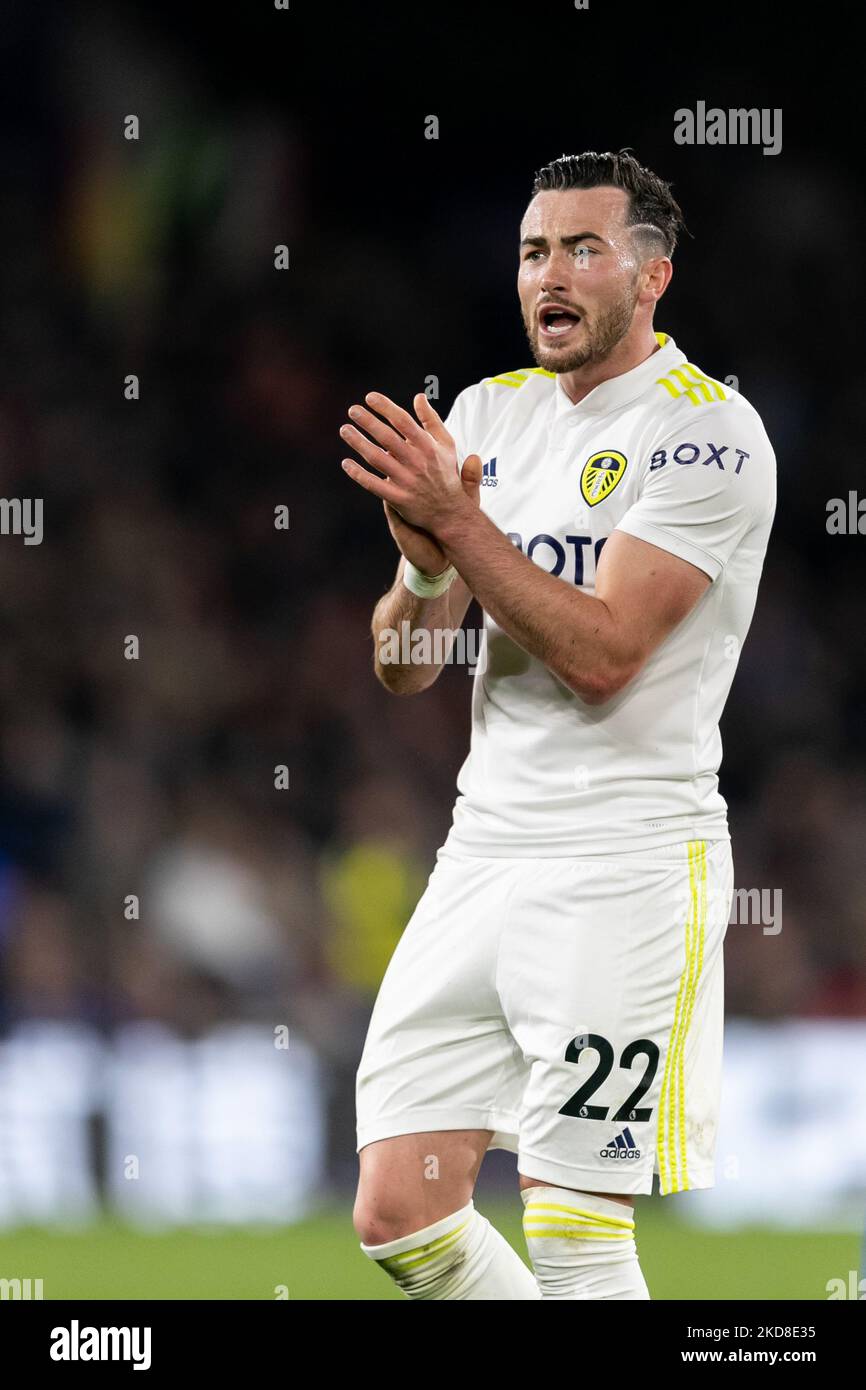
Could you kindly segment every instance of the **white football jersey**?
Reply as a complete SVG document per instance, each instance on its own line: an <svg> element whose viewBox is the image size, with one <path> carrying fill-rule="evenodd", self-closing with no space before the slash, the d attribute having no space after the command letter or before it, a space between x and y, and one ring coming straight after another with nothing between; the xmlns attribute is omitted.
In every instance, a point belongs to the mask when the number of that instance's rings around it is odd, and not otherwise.
<svg viewBox="0 0 866 1390"><path fill-rule="evenodd" d="M536 366L485 379L460 392L446 420L461 459L478 452L483 462L482 509L532 562L592 595L600 548L617 528L696 564L713 581L694 609L653 653L637 676L608 702L590 706L484 615L486 649L473 678L471 748L458 776L456 801L446 845L458 852L484 856L554 856L628 851L691 840L728 838L727 806L718 788L721 742L718 725L752 615L776 502L775 455L759 415L740 393L697 370L668 334L656 333L658 348L640 365L595 387L576 405L568 399L557 376Z"/></svg>

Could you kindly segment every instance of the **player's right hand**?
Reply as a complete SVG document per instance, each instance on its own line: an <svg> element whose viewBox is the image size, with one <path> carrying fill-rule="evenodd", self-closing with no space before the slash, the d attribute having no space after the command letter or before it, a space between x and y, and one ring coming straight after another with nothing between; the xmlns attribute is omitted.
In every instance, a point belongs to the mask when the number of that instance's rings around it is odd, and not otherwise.
<svg viewBox="0 0 866 1390"><path fill-rule="evenodd" d="M389 528L398 548L407 560L423 573L432 576L438 575L448 568L449 562L447 556L433 536L425 530L410 523L389 503L383 500L383 505ZM480 505L480 487L482 475L482 462L477 453L467 456L461 468L461 482L466 495Z"/></svg>

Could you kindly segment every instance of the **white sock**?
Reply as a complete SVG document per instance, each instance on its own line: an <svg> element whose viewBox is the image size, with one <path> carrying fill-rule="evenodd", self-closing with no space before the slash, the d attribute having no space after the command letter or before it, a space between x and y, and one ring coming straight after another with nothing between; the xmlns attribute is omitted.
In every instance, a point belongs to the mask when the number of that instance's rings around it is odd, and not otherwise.
<svg viewBox="0 0 866 1390"><path fill-rule="evenodd" d="M524 1204L523 1227L531 1260L543 1299L649 1299L650 1295L639 1264L634 1237L634 1222L624 1204L585 1192L550 1186L532 1186L521 1191Z"/></svg>
<svg viewBox="0 0 866 1390"><path fill-rule="evenodd" d="M474 1209L474 1199L463 1208L416 1232L384 1244L369 1246L361 1242L361 1250L380 1264L411 1299L518 1300L540 1299L541 1295L532 1273L521 1258L489 1221Z"/></svg>

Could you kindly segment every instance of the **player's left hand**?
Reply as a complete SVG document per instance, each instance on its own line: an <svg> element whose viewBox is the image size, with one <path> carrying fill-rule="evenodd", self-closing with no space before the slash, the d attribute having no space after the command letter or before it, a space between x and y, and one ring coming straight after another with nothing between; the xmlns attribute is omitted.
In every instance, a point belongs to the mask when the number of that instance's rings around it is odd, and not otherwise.
<svg viewBox="0 0 866 1390"><path fill-rule="evenodd" d="M462 483L455 442L424 393L418 393L412 401L418 420L381 393L371 392L364 397L370 409L353 405L348 413L354 424L341 426L340 435L364 460L386 477L380 478L353 460L344 459L341 466L354 481L395 508L406 521L435 535L457 512L471 506ZM359 427L363 427L376 443L371 442Z"/></svg>

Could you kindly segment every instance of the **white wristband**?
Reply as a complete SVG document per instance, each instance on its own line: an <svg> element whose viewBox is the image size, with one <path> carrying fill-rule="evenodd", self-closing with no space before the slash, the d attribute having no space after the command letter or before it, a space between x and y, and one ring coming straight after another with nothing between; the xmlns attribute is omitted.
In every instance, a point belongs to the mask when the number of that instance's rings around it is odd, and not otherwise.
<svg viewBox="0 0 866 1390"><path fill-rule="evenodd" d="M457 575L457 571L453 565L437 576L429 576L418 569L407 560L405 564L402 580L404 585L417 596L427 598L435 597L443 593L450 587Z"/></svg>

